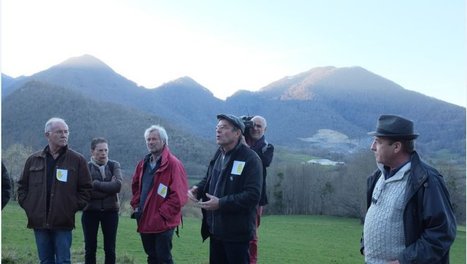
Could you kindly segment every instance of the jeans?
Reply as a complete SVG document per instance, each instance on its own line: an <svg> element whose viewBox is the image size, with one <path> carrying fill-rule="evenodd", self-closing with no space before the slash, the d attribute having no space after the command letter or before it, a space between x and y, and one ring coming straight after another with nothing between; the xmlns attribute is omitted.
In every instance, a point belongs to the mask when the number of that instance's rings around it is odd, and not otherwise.
<svg viewBox="0 0 467 264"><path fill-rule="evenodd" d="M172 245L172 240L174 229L170 229L161 233L140 233L145 253L148 255L147 260L147 264L173 264L173 261L171 253Z"/></svg>
<svg viewBox="0 0 467 264"><path fill-rule="evenodd" d="M215 238L211 235L210 242L210 259L209 264L249 264L249 241L239 242L233 242L223 241Z"/></svg>
<svg viewBox="0 0 467 264"><path fill-rule="evenodd" d="M105 264L116 264L116 255L115 251L116 243L116 239L119 217L117 211L84 211L82 214L82 223L85 245L85 264L96 264L97 239L99 226L100 223L102 229L105 257Z"/></svg>
<svg viewBox="0 0 467 264"><path fill-rule="evenodd" d="M36 244L40 261L41 264L58 264L71 263L71 253L70 251L72 243L72 230L62 230L40 229L34 229Z"/></svg>

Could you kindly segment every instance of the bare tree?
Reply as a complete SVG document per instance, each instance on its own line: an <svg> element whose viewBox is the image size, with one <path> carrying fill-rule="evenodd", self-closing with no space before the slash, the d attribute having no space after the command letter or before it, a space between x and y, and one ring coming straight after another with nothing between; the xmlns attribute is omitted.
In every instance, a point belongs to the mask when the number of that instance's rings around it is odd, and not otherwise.
<svg viewBox="0 0 467 264"><path fill-rule="evenodd" d="M6 150L2 151L2 159L8 171L9 175L11 179L12 187L12 192L11 196L13 200L16 200L16 183L20 176L23 170L25 163L27 159L33 152L32 148L25 146L21 144L14 144L9 146Z"/></svg>

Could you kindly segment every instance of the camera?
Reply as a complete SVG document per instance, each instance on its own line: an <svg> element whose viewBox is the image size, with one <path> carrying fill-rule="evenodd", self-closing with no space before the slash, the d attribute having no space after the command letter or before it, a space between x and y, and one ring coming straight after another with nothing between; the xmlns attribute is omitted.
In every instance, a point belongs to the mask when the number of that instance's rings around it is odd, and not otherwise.
<svg viewBox="0 0 467 264"><path fill-rule="evenodd" d="M254 117L253 116L243 115L244 116L240 116L240 118L242 121L245 127L244 134L245 137L248 137L249 135L249 130L254 127L254 122L250 120Z"/></svg>

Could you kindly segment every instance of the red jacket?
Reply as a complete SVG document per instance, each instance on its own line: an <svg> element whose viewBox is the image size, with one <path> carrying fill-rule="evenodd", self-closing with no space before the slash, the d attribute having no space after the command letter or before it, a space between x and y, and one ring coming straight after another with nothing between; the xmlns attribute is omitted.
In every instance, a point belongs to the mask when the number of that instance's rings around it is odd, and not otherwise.
<svg viewBox="0 0 467 264"><path fill-rule="evenodd" d="M143 208L141 217L138 226L137 231L141 233L159 233L174 228L180 224L181 220L181 209L186 203L188 198L187 196L188 186L186 173L182 163L172 154L166 145L162 153L160 166L155 173L153 186L149 192ZM143 168L151 153L146 158L140 161L136 167L132 180L132 195L131 205L134 209L138 207L140 202L141 186L141 181L144 170ZM163 191L164 186L168 187L165 195Z"/></svg>

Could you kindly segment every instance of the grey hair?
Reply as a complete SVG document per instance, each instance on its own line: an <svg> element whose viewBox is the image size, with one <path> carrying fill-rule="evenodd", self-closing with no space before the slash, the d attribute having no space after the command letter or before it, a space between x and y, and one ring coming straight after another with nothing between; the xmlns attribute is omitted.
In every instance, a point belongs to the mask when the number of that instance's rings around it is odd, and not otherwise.
<svg viewBox="0 0 467 264"><path fill-rule="evenodd" d="M54 123L62 123L66 125L67 126L68 126L64 119L56 117L52 117L54 118L51 118L46 122L44 130L45 130L45 133L50 132L51 128Z"/></svg>
<svg viewBox="0 0 467 264"><path fill-rule="evenodd" d="M254 116L252 119L259 119L263 121L264 122L264 126L266 129L267 125L267 122L265 118L259 115Z"/></svg>
<svg viewBox="0 0 467 264"><path fill-rule="evenodd" d="M158 125L153 125L151 126L145 130L144 134L144 138L146 139L150 133L155 132L153 131L158 131L160 137L163 142L167 145L168 145L168 136L166 131L162 126Z"/></svg>

